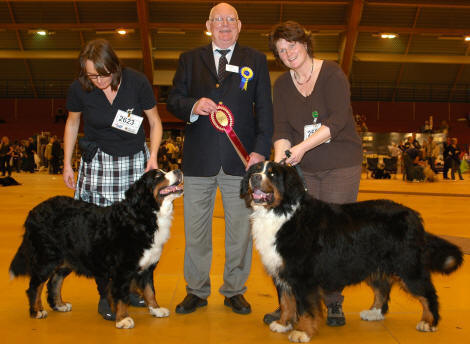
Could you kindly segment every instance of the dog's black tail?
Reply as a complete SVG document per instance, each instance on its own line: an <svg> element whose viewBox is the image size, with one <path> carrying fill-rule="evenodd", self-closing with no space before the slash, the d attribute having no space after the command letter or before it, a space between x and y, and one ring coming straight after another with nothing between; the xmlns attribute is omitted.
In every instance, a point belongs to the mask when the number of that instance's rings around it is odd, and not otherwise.
<svg viewBox="0 0 470 344"><path fill-rule="evenodd" d="M463 254L459 247L448 241L439 237L429 233L425 233L425 259L428 269L433 272L438 272L444 274L450 274L459 268L463 261Z"/></svg>
<svg viewBox="0 0 470 344"><path fill-rule="evenodd" d="M23 241L17 251L10 265L9 272L11 280L12 279L18 276L25 275L29 275L30 273L29 268L29 264L26 252L25 242Z"/></svg>

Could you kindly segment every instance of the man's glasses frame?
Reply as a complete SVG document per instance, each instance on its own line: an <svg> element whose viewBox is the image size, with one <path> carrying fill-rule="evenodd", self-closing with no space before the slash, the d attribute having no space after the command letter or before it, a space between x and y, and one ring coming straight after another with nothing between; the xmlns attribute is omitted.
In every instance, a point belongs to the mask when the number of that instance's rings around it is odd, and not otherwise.
<svg viewBox="0 0 470 344"><path fill-rule="evenodd" d="M220 16L216 16L218 17L210 18L209 17L209 21L211 21L215 23L220 25L221 24L225 21L226 22L229 24L235 24L239 19L235 17L231 16L224 17Z"/></svg>

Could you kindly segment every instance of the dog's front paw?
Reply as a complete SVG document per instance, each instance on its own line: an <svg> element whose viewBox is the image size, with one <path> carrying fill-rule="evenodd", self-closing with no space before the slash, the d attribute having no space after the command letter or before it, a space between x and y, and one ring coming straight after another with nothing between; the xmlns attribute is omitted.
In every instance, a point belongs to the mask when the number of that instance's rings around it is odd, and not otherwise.
<svg viewBox="0 0 470 344"><path fill-rule="evenodd" d="M281 324L277 321L273 321L269 326L271 331L280 333L284 333L289 331L292 329L292 325L290 324L289 324L286 326Z"/></svg>
<svg viewBox="0 0 470 344"><path fill-rule="evenodd" d="M433 332L437 331L437 327L435 326L433 326L429 323L424 321L420 321L417 325L416 328L418 331L425 332Z"/></svg>
<svg viewBox="0 0 470 344"><path fill-rule="evenodd" d="M34 315L31 316L37 319L42 319L47 318L48 314L46 310L40 310Z"/></svg>
<svg viewBox="0 0 470 344"><path fill-rule="evenodd" d="M311 338L305 333L307 332L294 330L294 331L291 332L288 337L291 342L299 342L297 343L304 342L309 342Z"/></svg>
<svg viewBox="0 0 470 344"><path fill-rule="evenodd" d="M381 309L375 308L371 308L373 309L361 311L360 313L360 317L362 320L371 321L377 321L382 320L384 319L384 315L382 314Z"/></svg>
<svg viewBox="0 0 470 344"><path fill-rule="evenodd" d="M61 305L55 306L54 309L55 311L64 312L68 312L72 310L72 304L70 303L64 303Z"/></svg>
<svg viewBox="0 0 470 344"><path fill-rule="evenodd" d="M121 320L116 322L116 328L123 329L130 329L134 327L134 322L132 318L128 316L128 317L125 318Z"/></svg>
<svg viewBox="0 0 470 344"><path fill-rule="evenodd" d="M164 317L168 317L170 313L171 312L167 309L162 307L158 308L149 307L150 314L156 317L160 318Z"/></svg>

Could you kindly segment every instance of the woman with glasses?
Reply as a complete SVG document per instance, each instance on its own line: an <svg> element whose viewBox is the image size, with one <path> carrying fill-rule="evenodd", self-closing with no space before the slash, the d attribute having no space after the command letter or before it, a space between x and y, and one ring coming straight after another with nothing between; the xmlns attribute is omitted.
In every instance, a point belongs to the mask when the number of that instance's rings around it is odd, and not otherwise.
<svg viewBox="0 0 470 344"><path fill-rule="evenodd" d="M108 41L99 39L91 41L84 47L79 56L79 77L71 85L68 92L66 105L69 112L64 133L64 167L63 176L66 186L75 190L75 198L101 206L107 206L124 198L125 191L146 171L157 168L157 154L162 135L162 127L152 87L144 75L134 70L122 67L121 63ZM107 298L108 278L96 279L100 296L98 311L106 320L114 320L116 315L112 313ZM82 155L76 183L72 163L72 157L80 124L82 116L84 137L78 141ZM143 113L147 117L150 127L150 152L146 144L143 123ZM144 301L131 293L130 303L136 306L145 306Z"/></svg>
<svg viewBox="0 0 470 344"><path fill-rule="evenodd" d="M310 34L298 23L289 21L275 26L270 36L269 45L274 55L288 70L275 81L273 92L274 116L274 133L273 138L275 153L275 161L285 160L288 164L299 165L303 173L308 191L314 198L333 203L347 203L356 201L358 192L361 172L362 154L361 141L355 129L355 124L350 103L350 94L349 83L344 73L335 62L316 59L313 55L313 44ZM343 297L340 290L324 291L324 301L328 309L327 324L331 326L341 326L346 323L342 309ZM279 318L281 312L277 311L265 315L264 322L268 324Z"/></svg>

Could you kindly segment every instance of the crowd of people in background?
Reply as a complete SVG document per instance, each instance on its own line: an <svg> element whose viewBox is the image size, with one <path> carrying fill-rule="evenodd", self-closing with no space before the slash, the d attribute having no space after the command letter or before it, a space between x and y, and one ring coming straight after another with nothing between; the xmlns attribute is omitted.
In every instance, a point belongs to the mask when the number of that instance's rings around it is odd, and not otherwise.
<svg viewBox="0 0 470 344"><path fill-rule="evenodd" d="M416 134L414 132L411 136L407 137L406 141L398 146L401 151L402 155L404 179L411 181L423 181L427 179L430 181L435 181L440 169L442 169L443 179L449 179L448 175L449 169L451 172L451 179L455 181L455 173L457 173L460 180L463 180L461 169L463 154L458 144L457 138L446 137L447 139L443 144L443 152L442 159L439 170L437 164L440 157L440 147L434 140L433 136L429 134L425 138L421 144L416 138Z"/></svg>
<svg viewBox="0 0 470 344"><path fill-rule="evenodd" d="M411 134L402 144L392 143L388 146L389 155L402 162L402 171L405 167L405 156L411 157L411 173L404 178L421 181L425 179L424 172L428 168L436 175L442 172L443 180L454 180L458 179L463 180L462 172L467 169L461 167L470 159L470 154L459 146L457 138L448 137L442 144L435 142L433 135L426 135L421 144L416 138L416 134ZM63 162L63 143L57 136L43 136L39 135L11 142L8 136L3 136L0 145L0 171L2 176L11 176L12 173L46 171L50 174L62 174ZM183 135L172 135L162 141L158 156L158 167L164 170L178 169L182 167Z"/></svg>
<svg viewBox="0 0 470 344"><path fill-rule="evenodd" d="M175 138L171 137L163 140L159 150L158 159L158 164L160 169L167 170L173 170L181 167L183 146L183 136L176 136Z"/></svg>
<svg viewBox="0 0 470 344"><path fill-rule="evenodd" d="M62 169L63 151L61 143L57 136L45 137L41 135L36 135L26 139L18 140L11 142L8 136L3 136L0 145L0 170L2 176L11 176L13 172L19 173L24 172L33 173L39 171L47 171L51 174L61 174Z"/></svg>
<svg viewBox="0 0 470 344"><path fill-rule="evenodd" d="M24 172L34 173L39 171L51 174L61 174L63 167L63 142L55 135L35 135L26 139L11 141L8 136L2 136L0 144L0 171L2 176L11 176L13 172L19 173ZM181 168L183 141L183 136L171 136L162 142L158 156L158 167L166 171Z"/></svg>

